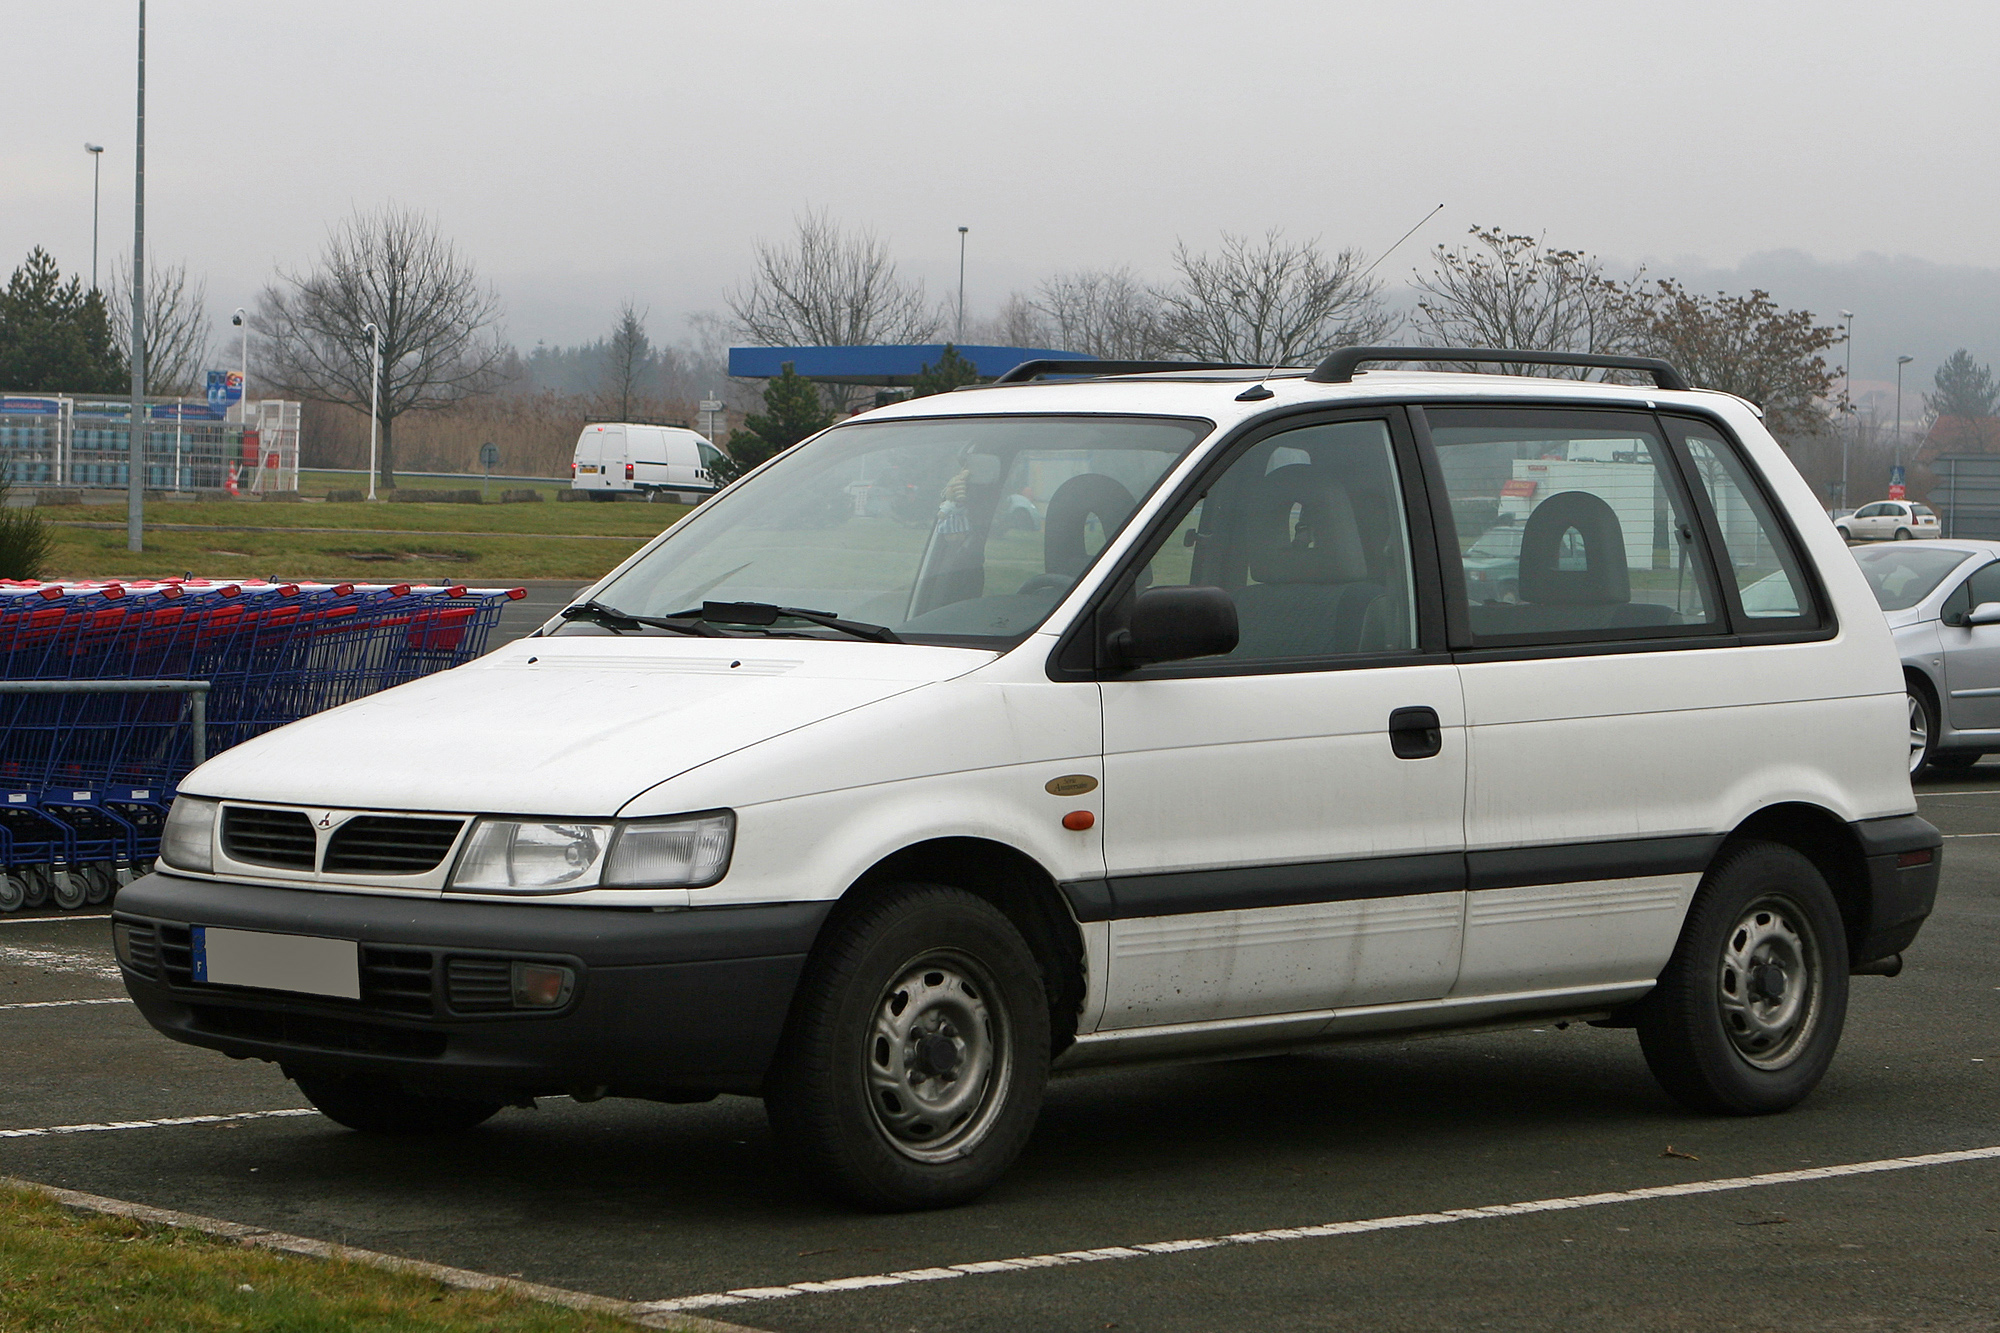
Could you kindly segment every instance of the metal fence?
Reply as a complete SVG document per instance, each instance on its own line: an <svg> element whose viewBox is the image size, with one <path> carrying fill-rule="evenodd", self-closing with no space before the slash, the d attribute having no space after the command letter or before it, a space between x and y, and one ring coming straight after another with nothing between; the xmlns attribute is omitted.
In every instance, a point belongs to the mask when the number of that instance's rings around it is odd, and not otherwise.
<svg viewBox="0 0 2000 1333"><path fill-rule="evenodd" d="M300 405L294 402L258 401L230 411L244 419L230 420L204 400L148 399L144 437L145 463L144 488L155 490L237 489L249 492L296 490ZM0 480L23 487L123 489L129 484L130 402L79 396L0 393Z"/></svg>

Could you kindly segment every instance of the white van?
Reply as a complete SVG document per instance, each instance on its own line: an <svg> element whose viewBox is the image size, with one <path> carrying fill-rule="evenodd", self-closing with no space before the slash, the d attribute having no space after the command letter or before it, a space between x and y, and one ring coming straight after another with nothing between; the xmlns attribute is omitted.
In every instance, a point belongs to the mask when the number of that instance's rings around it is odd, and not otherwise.
<svg viewBox="0 0 2000 1333"><path fill-rule="evenodd" d="M1577 1020L1633 1029L1660 1083L1687 1107L1726 1115L1781 1111L1809 1095L1836 1052L1852 974L1893 975L1934 902L1942 840L1916 813L1907 770L1903 673L1869 586L1751 404L1688 386L1665 362L1393 347L1342 351L1307 373L1029 364L988 387L901 403L851 419L770 461L639 551L538 632L468 665L321 714L223 752L182 783L155 872L119 892L114 932L128 990L148 1020L174 1039L274 1062L333 1120L367 1132L458 1130L536 1098L763 1096L779 1140L822 1185L867 1208L927 1207L969 1200L1008 1168L1032 1130L1050 1072L1119 1062L1224 1058L1407 1033ZM1631 367L1653 385L1357 369L1368 361L1432 359ZM1506 512L1520 537L1502 556L1471 554Z"/></svg>
<svg viewBox="0 0 2000 1333"><path fill-rule="evenodd" d="M593 499L613 500L619 492L634 492L695 503L717 490L716 464L724 457L720 450L702 435L683 428L627 423L592 423L582 430L574 451L572 489L589 493Z"/></svg>

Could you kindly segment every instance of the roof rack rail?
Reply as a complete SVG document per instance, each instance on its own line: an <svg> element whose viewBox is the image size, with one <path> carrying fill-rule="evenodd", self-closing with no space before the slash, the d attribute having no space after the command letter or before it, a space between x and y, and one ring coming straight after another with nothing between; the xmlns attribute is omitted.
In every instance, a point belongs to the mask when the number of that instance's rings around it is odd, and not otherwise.
<svg viewBox="0 0 2000 1333"><path fill-rule="evenodd" d="M1689 390L1690 383L1674 365L1660 358L1485 348L1445 347L1393 347L1374 346L1339 349L1325 358L1306 378L1310 383L1350 383L1358 366L1369 361L1426 361L1522 364L1632 370L1650 373L1657 388L1672 390Z"/></svg>
<svg viewBox="0 0 2000 1333"><path fill-rule="evenodd" d="M1174 372L1178 371L1245 370L1264 369L1265 367L1242 364L1187 361L1131 361L1047 358L1023 362L991 381L996 385L1025 383L1049 375L1088 376L1092 377Z"/></svg>

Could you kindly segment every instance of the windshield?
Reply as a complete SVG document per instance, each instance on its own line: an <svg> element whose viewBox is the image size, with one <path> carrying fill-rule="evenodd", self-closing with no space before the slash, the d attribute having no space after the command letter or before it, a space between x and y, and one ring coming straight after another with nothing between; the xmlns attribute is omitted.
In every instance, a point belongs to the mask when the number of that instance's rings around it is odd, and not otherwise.
<svg viewBox="0 0 2000 1333"><path fill-rule="evenodd" d="M1883 611L1895 611L1912 607L1929 595L1953 570L1970 558L1967 552L1926 546L1918 547L1904 543L1859 549L1853 553Z"/></svg>
<svg viewBox="0 0 2000 1333"><path fill-rule="evenodd" d="M628 615L670 617L716 602L748 602L811 610L890 629L906 640L998 647L1019 639L1039 625L1162 478L1213 427L1206 421L1157 418L1015 416L862 422L841 426L782 457L758 475L693 515L644 558L595 595L598 602ZM769 632L831 636L837 633L795 618L781 618ZM574 632L606 632L574 624Z"/></svg>

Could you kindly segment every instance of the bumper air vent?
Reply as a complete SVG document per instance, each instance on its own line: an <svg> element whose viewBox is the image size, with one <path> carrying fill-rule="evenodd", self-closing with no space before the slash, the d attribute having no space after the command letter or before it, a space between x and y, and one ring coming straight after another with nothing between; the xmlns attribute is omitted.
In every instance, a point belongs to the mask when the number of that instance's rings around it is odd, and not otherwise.
<svg viewBox="0 0 2000 1333"><path fill-rule="evenodd" d="M231 858L242 863L309 871L313 868L316 846L314 829L307 814L297 811L227 806L223 809L221 842L224 852Z"/></svg>
<svg viewBox="0 0 2000 1333"><path fill-rule="evenodd" d="M152 926L120 921L116 921L113 926L117 953L121 961L133 971L150 979L158 978L160 957L158 933Z"/></svg>
<svg viewBox="0 0 2000 1333"><path fill-rule="evenodd" d="M428 1017L433 1014L434 976L433 954L426 950L395 949L376 946L363 946L360 967L361 1004L368 1009L380 1012Z"/></svg>
<svg viewBox="0 0 2000 1333"><path fill-rule="evenodd" d="M158 929L159 940L158 950L162 974L169 985L184 987L193 986L192 947L191 929L184 925L161 924Z"/></svg>
<svg viewBox="0 0 2000 1333"><path fill-rule="evenodd" d="M436 868L450 851L464 825L464 820L365 815L352 818L332 833L322 867L326 873L411 875L424 873Z"/></svg>
<svg viewBox="0 0 2000 1333"><path fill-rule="evenodd" d="M448 1004L455 1012L470 1013L509 1011L513 1008L512 965L510 959L455 957L448 960L446 968Z"/></svg>

